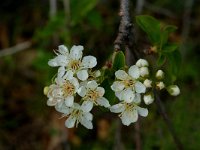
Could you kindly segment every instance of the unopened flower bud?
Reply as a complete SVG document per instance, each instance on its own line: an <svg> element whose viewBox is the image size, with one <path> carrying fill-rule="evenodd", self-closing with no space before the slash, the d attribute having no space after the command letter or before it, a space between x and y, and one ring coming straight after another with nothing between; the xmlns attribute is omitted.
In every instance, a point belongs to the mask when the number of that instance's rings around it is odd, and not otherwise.
<svg viewBox="0 0 200 150"><path fill-rule="evenodd" d="M136 63L136 66L141 67L148 67L149 65L150 64L146 61L148 60L143 59L139 59Z"/></svg>
<svg viewBox="0 0 200 150"><path fill-rule="evenodd" d="M152 81L148 79L145 79L144 83L143 84L148 88L152 87Z"/></svg>
<svg viewBox="0 0 200 150"><path fill-rule="evenodd" d="M158 70L156 73L156 77L159 81L160 80L164 78L164 72L162 70Z"/></svg>
<svg viewBox="0 0 200 150"><path fill-rule="evenodd" d="M140 70L140 75L143 77L147 77L149 75L149 71L147 67L141 67Z"/></svg>
<svg viewBox="0 0 200 150"><path fill-rule="evenodd" d="M95 73L95 77L99 77L101 74L101 73L98 69Z"/></svg>
<svg viewBox="0 0 200 150"><path fill-rule="evenodd" d="M158 82L156 85L156 86L159 90L163 90L161 89L165 88L165 84L162 82Z"/></svg>
<svg viewBox="0 0 200 150"><path fill-rule="evenodd" d="M148 93L150 94L145 94L143 98L144 99L144 103L147 105L151 104L152 102L153 104L154 98L154 97L152 93Z"/></svg>
<svg viewBox="0 0 200 150"><path fill-rule="evenodd" d="M175 96L179 95L180 94L180 90L178 86L176 85L171 85L167 88L167 92L168 91L170 95Z"/></svg>
<svg viewBox="0 0 200 150"><path fill-rule="evenodd" d="M44 95L48 95L47 94L49 90L49 86L45 86L43 90Z"/></svg>

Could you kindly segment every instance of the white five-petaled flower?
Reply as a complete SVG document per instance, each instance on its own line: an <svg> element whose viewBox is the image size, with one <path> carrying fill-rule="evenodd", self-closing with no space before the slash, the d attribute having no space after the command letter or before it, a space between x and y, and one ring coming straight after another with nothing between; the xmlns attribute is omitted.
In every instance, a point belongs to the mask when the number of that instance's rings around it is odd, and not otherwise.
<svg viewBox="0 0 200 150"><path fill-rule="evenodd" d="M82 56L83 46L73 46L70 51L70 53L66 46L62 45L61 44L58 48L58 53L55 53L58 55L53 59L51 59L48 63L50 66L55 67L60 67L58 71L58 76L62 77L66 72L70 71L75 75L79 78L77 79L83 80L81 81L87 80L88 76L88 69L90 69L96 66L97 62L95 57L93 56L84 56L82 59Z"/></svg>
<svg viewBox="0 0 200 150"><path fill-rule="evenodd" d="M110 105L108 100L104 97L103 96L105 92L104 88L100 87L98 87L98 85L96 81L95 80L91 80L93 81L90 81L85 84L78 89L78 93L82 98L84 101L82 105L82 107L86 110L91 109L93 108L93 104L102 106L107 107L111 106Z"/></svg>
<svg viewBox="0 0 200 150"><path fill-rule="evenodd" d="M82 104L81 106L77 103L73 103L75 104L71 107L67 107L63 105L60 109L56 109L60 112L63 113L62 117L63 117L67 116L69 118L65 121L65 125L68 129L69 128L77 127L80 122L84 127L86 127L88 129L92 129L93 127L92 122L91 122L93 118L93 115L90 113L91 109L87 109L87 111L83 106Z"/></svg>
<svg viewBox="0 0 200 150"><path fill-rule="evenodd" d="M120 102L122 103L116 104L110 107L110 111L114 113L120 113L119 116L121 119L123 124L128 126L132 123L136 122L138 119L138 113L141 116L146 117L148 114L148 109L139 107L138 104L140 103L141 99L141 97L138 98L133 100L134 101L130 103L126 103L125 101Z"/></svg>
<svg viewBox="0 0 200 150"><path fill-rule="evenodd" d="M55 80L55 84L50 85L48 89L47 96L48 97L47 104L49 106L54 106L59 108L60 107L65 103L65 105L69 107L73 105L74 101L74 96L76 93L79 87L79 85L78 80L71 75L67 75L69 76L57 77Z"/></svg>
<svg viewBox="0 0 200 150"><path fill-rule="evenodd" d="M131 103L135 97L136 93L145 93L146 89L145 85L138 80L140 76L140 72L139 68L135 65L134 65L130 67L128 71L128 75L124 70L119 70L115 72L115 75L117 79L111 86L111 89L116 92L115 93L118 98L121 99L125 100L127 103Z"/></svg>

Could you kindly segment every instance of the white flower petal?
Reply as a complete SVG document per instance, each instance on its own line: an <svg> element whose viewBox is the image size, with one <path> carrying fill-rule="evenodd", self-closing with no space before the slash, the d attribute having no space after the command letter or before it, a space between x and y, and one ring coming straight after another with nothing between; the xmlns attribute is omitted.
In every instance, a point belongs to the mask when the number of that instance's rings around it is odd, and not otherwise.
<svg viewBox="0 0 200 150"><path fill-rule="evenodd" d="M65 98L65 105L69 107L71 107L73 105L74 101L74 96L69 96Z"/></svg>
<svg viewBox="0 0 200 150"><path fill-rule="evenodd" d="M94 80L90 81L87 83L87 88L92 89L93 90L97 88L98 86L97 82Z"/></svg>
<svg viewBox="0 0 200 150"><path fill-rule="evenodd" d="M115 92L115 96L120 100L122 100L123 92L125 91L117 91L119 92Z"/></svg>
<svg viewBox="0 0 200 150"><path fill-rule="evenodd" d="M82 64L84 68L92 68L96 66L97 65L97 61L95 57L93 56L85 56L84 58L83 56Z"/></svg>
<svg viewBox="0 0 200 150"><path fill-rule="evenodd" d="M63 77L64 79L71 80L73 78L73 74L74 74L72 70L68 70L64 76Z"/></svg>
<svg viewBox="0 0 200 150"><path fill-rule="evenodd" d="M137 93L136 92L135 97L133 101L137 104L139 104L141 101L141 94Z"/></svg>
<svg viewBox="0 0 200 150"><path fill-rule="evenodd" d="M57 62L57 59L55 57L54 59L50 59L48 62L48 65L52 67L56 67L59 66Z"/></svg>
<svg viewBox="0 0 200 150"><path fill-rule="evenodd" d="M76 120L76 118L71 115L70 116L65 122L65 126L68 128L73 128L75 124Z"/></svg>
<svg viewBox="0 0 200 150"><path fill-rule="evenodd" d="M82 56L83 46L75 46L75 45L71 48L70 53L70 55L71 59L76 60L78 60L82 58Z"/></svg>
<svg viewBox="0 0 200 150"><path fill-rule="evenodd" d="M50 99L48 100L47 101L47 105L50 106L55 106L57 102L55 99Z"/></svg>
<svg viewBox="0 0 200 150"><path fill-rule="evenodd" d="M97 91L100 97L102 97L104 95L105 91L103 87L97 87L96 91Z"/></svg>
<svg viewBox="0 0 200 150"><path fill-rule="evenodd" d="M68 81L73 84L75 88L75 93L77 91L79 87L79 83L77 79L78 78L74 78L74 77L70 80Z"/></svg>
<svg viewBox="0 0 200 150"><path fill-rule="evenodd" d="M141 82L137 81L135 84L135 91L138 93L145 93L146 89L146 88Z"/></svg>
<svg viewBox="0 0 200 150"><path fill-rule="evenodd" d="M88 112L92 110L93 106L93 103L90 101L87 100L83 102L81 106L81 110L84 112Z"/></svg>
<svg viewBox="0 0 200 150"><path fill-rule="evenodd" d="M127 126L128 126L132 123L137 121L138 119L138 114L136 109L131 110L133 111L124 111L121 116L120 118L121 118L123 124Z"/></svg>
<svg viewBox="0 0 200 150"><path fill-rule="evenodd" d="M139 78L140 74L140 72L139 68L135 65L134 65L130 67L128 71L128 73L131 77L135 79Z"/></svg>
<svg viewBox="0 0 200 150"><path fill-rule="evenodd" d="M109 101L105 98L103 97L99 98L97 100L98 105L103 106L107 108L108 107L110 107Z"/></svg>
<svg viewBox="0 0 200 150"><path fill-rule="evenodd" d="M85 96L87 91L85 87L83 86L82 86L78 89L77 93L82 97L84 97Z"/></svg>
<svg viewBox="0 0 200 150"><path fill-rule="evenodd" d="M125 106L123 104L119 103L120 104L116 104L110 107L110 111L114 113L120 113L124 111L125 110Z"/></svg>
<svg viewBox="0 0 200 150"><path fill-rule="evenodd" d="M80 123L88 129L93 129L93 125L91 121L86 119L85 117L81 117L80 122Z"/></svg>
<svg viewBox="0 0 200 150"><path fill-rule="evenodd" d="M68 48L64 45L60 45L59 47L58 45L58 51L61 53L59 54L63 54L64 55L69 54Z"/></svg>
<svg viewBox="0 0 200 150"><path fill-rule="evenodd" d="M144 117L146 117L148 114L148 109L139 107L138 105L136 108L137 109L139 114Z"/></svg>
<svg viewBox="0 0 200 150"><path fill-rule="evenodd" d="M136 63L136 66L141 67L145 67L149 66L149 62L148 64L147 60L143 59L139 59Z"/></svg>
<svg viewBox="0 0 200 150"><path fill-rule="evenodd" d="M124 88L125 87L124 84L119 81L115 81L111 86L111 89L116 92L118 91L122 91Z"/></svg>
<svg viewBox="0 0 200 150"><path fill-rule="evenodd" d="M58 55L55 59L56 59L58 66L67 66L69 61L67 56L62 55Z"/></svg>
<svg viewBox="0 0 200 150"><path fill-rule="evenodd" d="M62 113L66 115L70 114L70 113L74 110L70 108L64 105L63 105L60 107L59 108L57 104L55 107L55 108L57 111Z"/></svg>
<svg viewBox="0 0 200 150"><path fill-rule="evenodd" d="M145 77L149 75L149 71L147 67L141 67L140 70L140 75L143 77Z"/></svg>
<svg viewBox="0 0 200 150"><path fill-rule="evenodd" d="M77 72L77 76L79 80L80 79L82 81L87 80L88 76L88 74L87 70L81 70Z"/></svg>
<svg viewBox="0 0 200 150"><path fill-rule="evenodd" d="M152 102L153 104L154 98L152 94L146 94L145 96L144 94L143 100L144 98L144 103L147 105L151 104Z"/></svg>
<svg viewBox="0 0 200 150"><path fill-rule="evenodd" d="M65 67L61 66L60 68L59 66L58 73L58 77L63 77L63 74L64 76L66 69L65 71Z"/></svg>
<svg viewBox="0 0 200 150"><path fill-rule="evenodd" d="M125 102L130 103L134 100L135 96L134 92L132 90L128 89L127 89L123 91L122 96L122 100L127 101Z"/></svg>
<svg viewBox="0 0 200 150"><path fill-rule="evenodd" d="M86 119L91 121L93 119L93 115L89 112L85 112L87 113L84 113L84 116Z"/></svg>
<svg viewBox="0 0 200 150"><path fill-rule="evenodd" d="M115 72L115 75L117 79L124 80L128 78L128 74L123 70L119 70Z"/></svg>

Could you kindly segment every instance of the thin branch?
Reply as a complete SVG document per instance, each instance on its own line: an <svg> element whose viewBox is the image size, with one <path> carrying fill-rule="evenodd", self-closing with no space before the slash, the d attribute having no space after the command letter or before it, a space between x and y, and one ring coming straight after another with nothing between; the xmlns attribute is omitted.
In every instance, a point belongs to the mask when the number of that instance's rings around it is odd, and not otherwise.
<svg viewBox="0 0 200 150"><path fill-rule="evenodd" d="M1 57L14 54L15 53L25 50L31 47L32 45L33 44L29 41L28 41L21 43L9 48L4 49L0 50L0 57Z"/></svg>
<svg viewBox="0 0 200 150"><path fill-rule="evenodd" d="M116 130L115 137L115 141L114 145L113 150L124 150L124 149L121 139L121 132L122 124L119 118L116 120Z"/></svg>
<svg viewBox="0 0 200 150"><path fill-rule="evenodd" d="M57 9L57 0L50 0L49 3L49 14L50 18L52 18L56 15Z"/></svg>
<svg viewBox="0 0 200 150"><path fill-rule="evenodd" d="M158 94L156 90L154 90L154 94L155 100L158 110L163 118L163 119L169 130L173 138L176 145L177 149L182 150L183 150L183 147L181 142L180 141L180 140L177 135L174 129L170 119L167 114L164 106L161 100L159 95Z"/></svg>

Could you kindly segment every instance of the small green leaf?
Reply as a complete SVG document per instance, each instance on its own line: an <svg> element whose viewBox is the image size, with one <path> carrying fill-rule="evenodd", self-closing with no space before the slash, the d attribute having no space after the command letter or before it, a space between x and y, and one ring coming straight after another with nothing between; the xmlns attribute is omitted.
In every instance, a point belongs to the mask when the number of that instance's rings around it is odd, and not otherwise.
<svg viewBox="0 0 200 150"><path fill-rule="evenodd" d="M169 53L175 51L178 47L178 45L173 43L172 44L168 44L163 46L161 52Z"/></svg>
<svg viewBox="0 0 200 150"><path fill-rule="evenodd" d="M158 60L157 59L157 64L159 67L163 65L164 64L166 60L166 56L165 56L161 54L160 53Z"/></svg>
<svg viewBox="0 0 200 150"><path fill-rule="evenodd" d="M168 25L164 26L164 28L162 30L161 36L162 44L163 45L167 43L170 33L175 32L177 29L177 27L172 25Z"/></svg>
<svg viewBox="0 0 200 150"><path fill-rule="evenodd" d="M179 51L177 50L173 51L172 53L168 53L167 58L168 56L170 68L169 67L170 70L170 74L171 72L172 76L177 76L178 75L181 64L181 55Z"/></svg>
<svg viewBox="0 0 200 150"><path fill-rule="evenodd" d="M124 68L125 64L125 57L123 52L121 51L120 51L116 53L113 64L113 68L114 70L118 70L122 68Z"/></svg>
<svg viewBox="0 0 200 150"><path fill-rule="evenodd" d="M143 31L146 32L150 40L153 44L158 44L160 43L161 31L160 26L160 22L154 18L150 16L145 15L141 15L136 17L136 22Z"/></svg>

